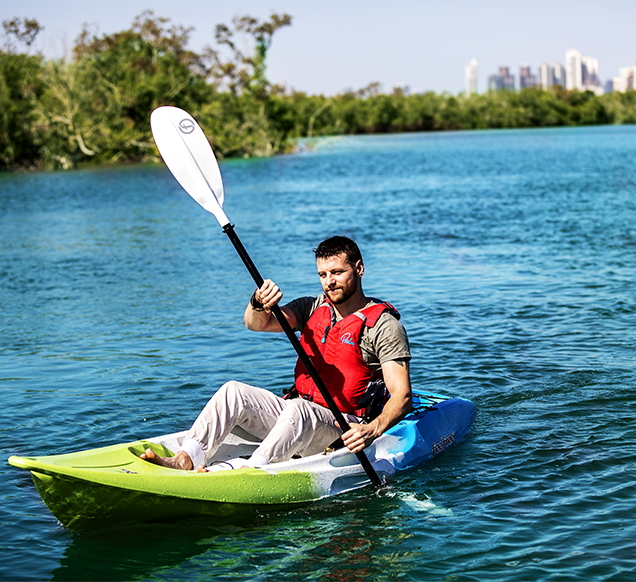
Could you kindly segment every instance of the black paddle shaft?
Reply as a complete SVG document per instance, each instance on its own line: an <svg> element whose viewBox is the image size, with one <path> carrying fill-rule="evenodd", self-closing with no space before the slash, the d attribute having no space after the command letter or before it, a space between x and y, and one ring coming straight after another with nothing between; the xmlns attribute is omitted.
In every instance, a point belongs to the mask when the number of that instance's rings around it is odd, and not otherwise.
<svg viewBox="0 0 636 582"><path fill-rule="evenodd" d="M329 409L344 432L348 431L350 427L324 384L311 360L303 348L279 306L275 305L271 310L287 336L312 379L318 388ZM232 224L227 224L223 228L259 289L263 284L263 279L237 235ZM372 483L377 487L381 486L381 481L364 452L355 453L359 461Z"/></svg>

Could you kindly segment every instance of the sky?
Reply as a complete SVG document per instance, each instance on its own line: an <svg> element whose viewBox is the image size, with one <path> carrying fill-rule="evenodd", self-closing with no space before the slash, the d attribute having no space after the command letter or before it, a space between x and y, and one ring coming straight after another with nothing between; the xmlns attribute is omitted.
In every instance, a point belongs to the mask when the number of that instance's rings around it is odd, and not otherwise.
<svg viewBox="0 0 636 582"><path fill-rule="evenodd" d="M397 86L408 86L412 92L434 91L456 94L464 90L465 67L474 56L478 62L478 91L487 90L487 78L501 66L509 66L517 79L520 65L530 65L535 75L541 61L564 63L566 50L574 48L599 60L600 76L603 82L617 75L619 67L632 66L636 61L636 0L495 0L106 0L0 0L0 21L15 17L36 18L44 28L34 48L50 58L68 55L85 22L103 35L130 28L135 17L147 8L177 24L194 28L189 47L196 51L214 43L215 24L228 23L237 14L267 19L273 12L290 14L293 18L292 26L277 31L268 56L268 77L271 82L311 94L333 95L348 90L356 90L378 81L387 93Z"/></svg>

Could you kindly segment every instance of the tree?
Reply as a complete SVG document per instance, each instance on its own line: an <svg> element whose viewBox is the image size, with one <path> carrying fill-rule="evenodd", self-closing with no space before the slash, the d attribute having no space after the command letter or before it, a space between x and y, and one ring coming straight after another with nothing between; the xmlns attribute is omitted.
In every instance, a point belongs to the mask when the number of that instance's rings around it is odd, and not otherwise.
<svg viewBox="0 0 636 582"><path fill-rule="evenodd" d="M215 73L217 80L226 84L233 93L245 92L260 100L267 97L271 86L266 77L266 58L268 50L271 46L274 33L281 28L291 25L293 19L290 15L273 13L270 19L262 22L252 16L237 16L232 19L232 29L224 24L217 24L215 38L217 43L222 47L226 47L230 52L230 60L223 60L219 51L213 51L217 66ZM245 52L240 49L236 40L236 35L251 37L251 52Z"/></svg>
<svg viewBox="0 0 636 582"><path fill-rule="evenodd" d="M231 26L220 24L216 26L215 39L219 46L216 50L208 49L208 53L215 60L211 71L216 91L211 100L201 104L199 119L203 128L207 130L216 152L221 156L269 156L284 150L290 130L289 120L284 120L276 114L282 111L279 88L272 93L272 88L266 76L266 57L276 31L291 24L292 17L286 14L274 14L267 21L261 21L249 16L238 16L233 19ZM240 48L239 44L248 48Z"/></svg>
<svg viewBox="0 0 636 582"><path fill-rule="evenodd" d="M16 52L16 42L22 43L30 48L42 27L35 19L26 19L15 18L3 21L6 51L0 50L0 168L11 169L22 167L32 167L38 163L40 156L40 150L37 137L34 131L35 110L38 100L44 89L42 78L43 58L39 55L30 55Z"/></svg>
<svg viewBox="0 0 636 582"><path fill-rule="evenodd" d="M210 58L186 49L191 29L172 25L168 19L154 16L151 11L146 11L135 18L131 29L96 37L86 26L75 43L73 60L48 63L46 70L46 91L39 103L38 118L41 128L52 136L45 149L49 163L63 167L91 160L99 162L157 160L155 145L150 134L149 120L152 110L160 105L169 104L192 110L210 98L213 89L207 82L211 64Z"/></svg>
<svg viewBox="0 0 636 582"><path fill-rule="evenodd" d="M28 50L31 46L39 33L43 28L36 19L32 19L15 17L16 18L4 20L2 23L5 33L5 43L9 51L12 52L16 50L16 41L25 44Z"/></svg>

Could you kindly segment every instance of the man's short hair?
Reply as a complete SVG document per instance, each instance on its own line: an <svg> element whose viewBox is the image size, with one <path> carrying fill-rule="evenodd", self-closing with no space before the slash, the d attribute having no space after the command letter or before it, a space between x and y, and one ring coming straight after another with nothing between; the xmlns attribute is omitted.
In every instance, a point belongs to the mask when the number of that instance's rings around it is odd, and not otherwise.
<svg viewBox="0 0 636 582"><path fill-rule="evenodd" d="M314 251L316 259L326 259L344 253L346 256L346 261L355 266L358 261L362 261L362 257L359 249L356 243L348 237L335 235L322 241Z"/></svg>

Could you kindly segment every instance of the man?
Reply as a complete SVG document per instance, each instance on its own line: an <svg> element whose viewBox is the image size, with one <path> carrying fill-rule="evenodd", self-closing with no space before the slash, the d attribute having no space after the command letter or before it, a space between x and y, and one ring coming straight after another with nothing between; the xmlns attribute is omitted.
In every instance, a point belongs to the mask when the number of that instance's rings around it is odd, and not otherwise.
<svg viewBox="0 0 636 582"><path fill-rule="evenodd" d="M320 452L339 437L352 453L357 453L398 422L411 410L411 389L409 375L410 353L406 333L394 308L388 304L365 297L361 283L365 265L355 242L345 237L335 236L323 241L315 251L317 268L324 294L316 298L306 297L297 299L281 308L291 327L301 333L301 342L350 426L344 435L301 362L296 365L294 389L283 399L268 391L233 381L222 386L199 415L174 457L159 457L150 448L141 457L152 462L179 469L201 471L259 466L287 460L296 455L307 456ZM282 328L270 310L282 300L283 294L274 282L267 280L254 293L245 311L244 321L248 329L255 331L280 332ZM234 459L206 469L205 461L211 458L232 429L238 425L263 441L249 459ZM371 387L376 387L382 379L390 396L379 415L367 421L363 418Z"/></svg>

